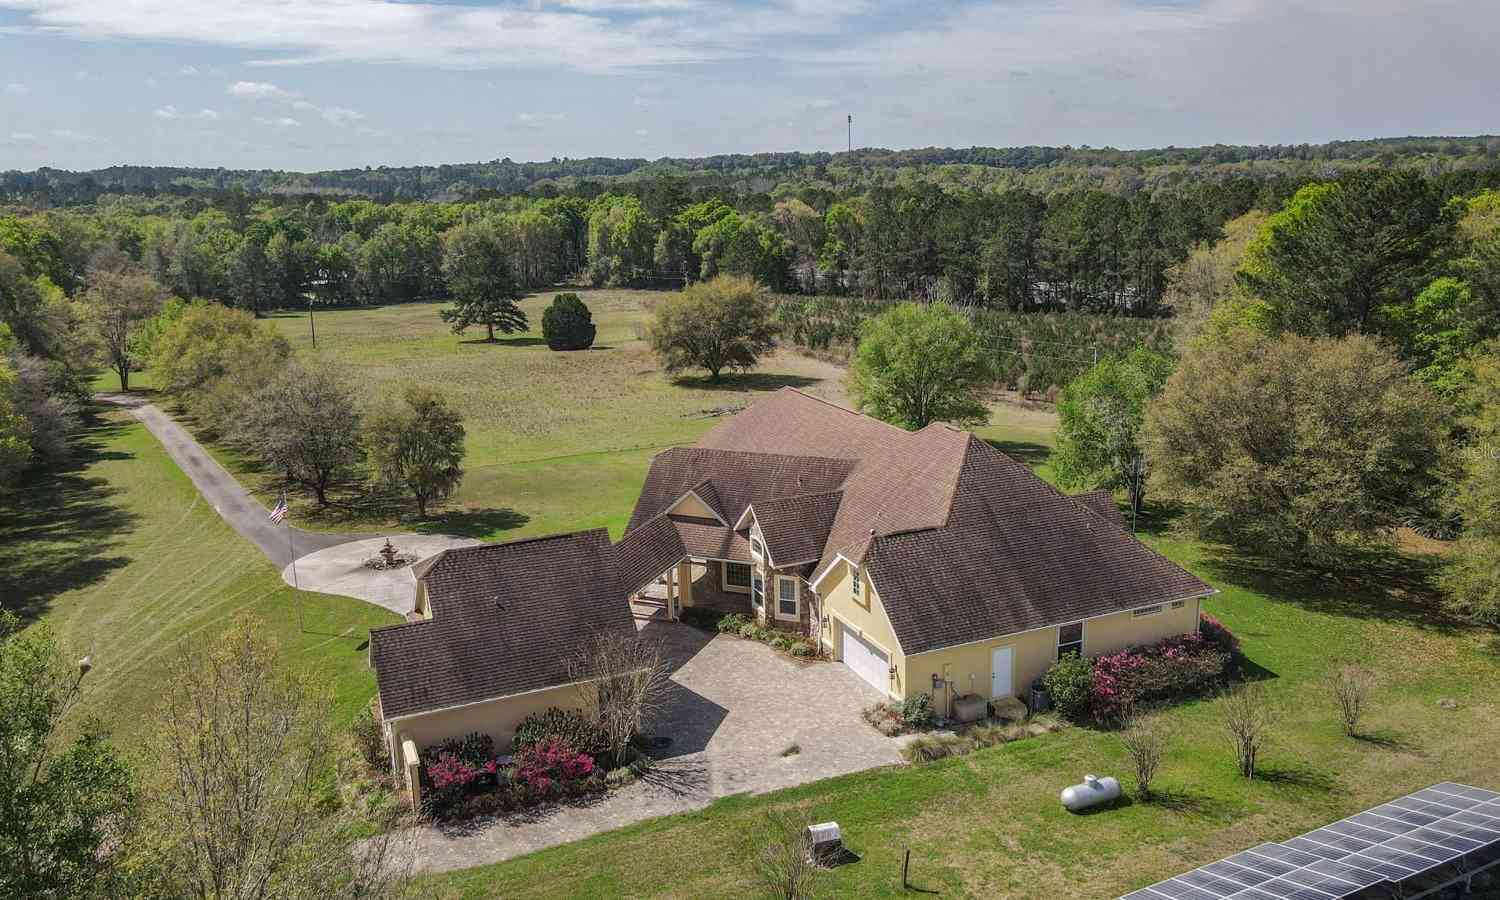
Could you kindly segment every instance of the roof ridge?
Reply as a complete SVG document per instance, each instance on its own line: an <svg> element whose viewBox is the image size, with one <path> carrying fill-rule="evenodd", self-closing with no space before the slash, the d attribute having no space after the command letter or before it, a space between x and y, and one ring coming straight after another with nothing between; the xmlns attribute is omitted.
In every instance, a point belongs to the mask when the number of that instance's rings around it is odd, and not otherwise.
<svg viewBox="0 0 1500 900"><path fill-rule="evenodd" d="M439 555L490 550L506 549L517 546L548 541L576 538L595 535L602 532L608 543L608 529L604 527L593 528L518 538L506 541L489 542L463 547L452 547L441 551Z"/></svg>
<svg viewBox="0 0 1500 900"><path fill-rule="evenodd" d="M841 485L840 487L824 491L808 492L770 497L758 502L762 505L769 503L814 497L818 497L835 494L842 494L846 491ZM746 508L755 506L757 503L749 503Z"/></svg>
<svg viewBox="0 0 1500 900"><path fill-rule="evenodd" d="M842 412L877 423L903 434L912 434L913 432L901 427L853 409L848 408L821 397L806 392L792 386L784 386L782 390L791 392Z"/></svg>

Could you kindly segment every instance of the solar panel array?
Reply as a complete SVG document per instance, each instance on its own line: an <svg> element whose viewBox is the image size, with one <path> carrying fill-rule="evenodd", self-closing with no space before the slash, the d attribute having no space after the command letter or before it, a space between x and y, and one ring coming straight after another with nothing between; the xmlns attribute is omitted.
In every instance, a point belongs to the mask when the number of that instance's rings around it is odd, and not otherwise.
<svg viewBox="0 0 1500 900"><path fill-rule="evenodd" d="M1335 900L1352 896L1377 885L1403 883L1445 865L1457 863L1480 851L1500 851L1500 793L1446 781L1283 842L1265 844L1124 896L1123 900Z"/></svg>

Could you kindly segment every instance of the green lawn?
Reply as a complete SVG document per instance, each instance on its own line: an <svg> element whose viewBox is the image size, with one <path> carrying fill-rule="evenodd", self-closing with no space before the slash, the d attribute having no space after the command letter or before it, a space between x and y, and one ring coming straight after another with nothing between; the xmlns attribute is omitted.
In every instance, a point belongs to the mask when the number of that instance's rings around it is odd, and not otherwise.
<svg viewBox="0 0 1500 900"><path fill-rule="evenodd" d="M75 465L0 501L0 544L7 560L0 570L0 594L7 608L49 623L70 655L92 654L95 667L88 677L82 712L100 715L127 746L144 734L157 701L163 665L179 647L199 644L221 631L236 612L254 613L296 666L316 670L334 689L342 722L375 692L365 647L370 627L399 621L384 610L352 599L292 591L253 545L238 536L212 509L144 427L118 410L103 413L88 429ZM294 599L300 599L307 631L299 633Z"/></svg>
<svg viewBox="0 0 1500 900"><path fill-rule="evenodd" d="M428 878L424 888L445 897L733 896L753 891L747 837L766 808L797 807L810 821L837 820L863 861L831 872L821 895L898 896L903 851L912 850L912 883L950 896L1107 897L1268 840L1291 836L1402 793L1448 778L1500 789L1493 762L1500 733L1500 701L1492 690L1500 671L1500 647L1492 633L1453 628L1429 617L1411 585L1424 561L1396 558L1364 579L1331 583L1307 582L1210 556L1193 542L1153 537L1154 545L1223 588L1207 605L1240 635L1254 672L1264 679L1282 714L1260 779L1249 783L1238 777L1212 701L1186 703L1169 712L1177 739L1157 786L1166 799L1076 817L1061 810L1056 793L1088 772L1117 774L1129 789L1128 764L1115 736L1076 728L930 765L870 771L759 797L732 797L700 812L661 818L500 864ZM1363 739L1349 739L1338 730L1322 678L1336 661L1354 657L1377 669L1381 679ZM1436 705L1445 696L1459 701L1454 711Z"/></svg>
<svg viewBox="0 0 1500 900"><path fill-rule="evenodd" d="M427 522L402 521L398 526L499 540L603 525L621 535L653 454L670 445L692 442L720 420L710 412L737 409L782 386L792 386L847 406L843 368L790 350L773 353L756 371L711 386L702 378L671 379L662 372L642 336L649 308L661 293L629 290L581 290L599 329L593 350L565 353L551 352L541 340L539 320L553 293L535 294L522 302L534 329L493 344L480 343L481 330L455 336L437 315L442 305L429 303L316 313L317 347L313 347L306 313L282 313L269 320L286 334L300 356L320 356L346 368L365 402L399 394L405 384L437 386L463 414L468 435L465 483L437 517ZM980 434L1025 458L1051 445L1052 413L997 404L994 423ZM337 509L318 514L307 498L294 498L293 515L302 526L332 530L371 530L398 525L390 508L355 502L352 488ZM264 500L273 502L281 486L275 477L261 477L252 463L224 447L209 447L216 457ZM143 388L151 386L149 371L138 377Z"/></svg>

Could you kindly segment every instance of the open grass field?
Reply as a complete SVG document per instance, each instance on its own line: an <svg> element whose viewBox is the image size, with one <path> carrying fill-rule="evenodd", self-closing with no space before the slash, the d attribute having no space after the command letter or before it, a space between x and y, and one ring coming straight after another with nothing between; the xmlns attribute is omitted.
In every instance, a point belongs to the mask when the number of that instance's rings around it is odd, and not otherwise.
<svg viewBox="0 0 1500 900"><path fill-rule="evenodd" d="M522 302L533 330L484 344L482 329L455 336L437 316L442 304L408 304L379 308L324 311L316 314L317 347L313 347L306 313L282 313L272 319L302 356L318 355L345 368L367 402L398 395L405 384L426 384L440 389L464 416L468 437L465 482L437 519L401 525L489 539L510 538L603 526L620 536L653 455L668 446L692 442L718 421L715 414L742 408L766 393L789 385L842 405L849 405L842 367L783 348L753 372L711 384L704 377L671 378L662 372L642 337L650 305L663 294L636 290L579 290L592 311L598 331L593 350L567 353L551 352L542 341L539 322L554 292L532 295ZM1050 445L1054 416L1047 410L997 404L993 423L980 432L1023 458ZM358 504L316 516L305 497L293 510L303 527L356 531L396 525L389 511ZM221 462L266 499L274 499L280 484L256 474L252 465L224 448L214 448Z"/></svg>
<svg viewBox="0 0 1500 900"><path fill-rule="evenodd" d="M70 655L92 654L94 667L87 679L80 713L99 715L127 747L145 734L155 705L163 666L180 647L204 642L224 629L236 612L255 614L295 666L317 671L334 689L341 723L375 692L365 647L370 627L398 621L394 614L352 599L292 591L253 545L239 537L208 505L144 426L119 411L110 411L91 422L74 465L0 501L0 543L6 560L0 568L0 595L6 608L49 623ZM299 633L294 598L301 600L307 632Z"/></svg>
<svg viewBox="0 0 1500 900"><path fill-rule="evenodd" d="M1223 588L1206 606L1240 634L1247 655L1281 711L1261 777L1251 783L1239 778L1212 701L1187 703L1168 712L1176 737L1157 786L1160 802L1132 802L1086 816L1065 813L1056 798L1059 790L1090 772L1116 775L1131 789L1127 757L1113 734L1075 728L928 765L871 771L763 796L728 798L703 811L657 819L497 865L431 877L423 889L448 897L740 896L757 892L752 876L754 835L765 809L793 808L810 821L836 820L862 861L830 872L818 896L901 896L902 852L912 850L912 884L948 896L1039 898L1113 896L1270 839L1286 838L1397 795L1449 778L1500 789L1496 749L1500 744L1500 699L1492 688L1500 674L1500 646L1493 634L1452 627L1430 618L1409 590L1423 561L1393 558L1394 572L1376 568L1367 579L1338 583L1306 582L1209 556L1192 542L1157 537L1155 546ZM1341 734L1322 678L1343 659L1360 659L1380 674L1364 736L1354 740ZM1457 700L1456 710L1438 707L1441 697Z"/></svg>

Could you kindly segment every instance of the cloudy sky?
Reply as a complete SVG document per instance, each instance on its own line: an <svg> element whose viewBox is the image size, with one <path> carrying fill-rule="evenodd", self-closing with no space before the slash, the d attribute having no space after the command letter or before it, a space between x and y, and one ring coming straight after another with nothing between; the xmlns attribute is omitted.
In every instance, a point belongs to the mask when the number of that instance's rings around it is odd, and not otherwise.
<svg viewBox="0 0 1500 900"><path fill-rule="evenodd" d="M845 113L855 116L855 144L890 147L1055 144L1131 147L1305 141L1414 134L1500 133L1495 37L1500 31L1500 1L1484 0L935 0L919 3L853 0L0 0L0 168L91 168L120 163L309 169L571 156L693 156L725 152L843 149Z"/></svg>

